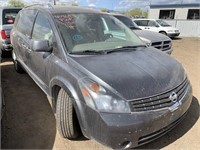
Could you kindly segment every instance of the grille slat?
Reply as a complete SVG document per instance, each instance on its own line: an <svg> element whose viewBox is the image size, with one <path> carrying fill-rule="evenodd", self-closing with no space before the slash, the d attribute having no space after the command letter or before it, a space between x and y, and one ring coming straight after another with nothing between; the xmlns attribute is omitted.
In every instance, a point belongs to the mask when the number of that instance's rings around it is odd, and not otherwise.
<svg viewBox="0 0 200 150"><path fill-rule="evenodd" d="M151 110L159 109L172 106L175 102L171 101L169 98L169 97L172 92L176 92L178 99L176 100L180 100L184 95L187 89L187 87L189 83L187 79L185 79L180 85L173 89L164 93L150 97L142 99L138 99L136 100L130 101L130 104L132 112L146 111Z"/></svg>
<svg viewBox="0 0 200 150"><path fill-rule="evenodd" d="M143 103L144 104L135 105L134 108L141 108L145 106L145 107L149 107L153 106L160 105L167 103L171 103L173 101L171 101L167 98L168 99L163 99L161 102L161 100L153 102Z"/></svg>
<svg viewBox="0 0 200 150"><path fill-rule="evenodd" d="M171 48L171 41L165 41L161 42L152 42L151 45L152 46L163 51L165 51Z"/></svg>

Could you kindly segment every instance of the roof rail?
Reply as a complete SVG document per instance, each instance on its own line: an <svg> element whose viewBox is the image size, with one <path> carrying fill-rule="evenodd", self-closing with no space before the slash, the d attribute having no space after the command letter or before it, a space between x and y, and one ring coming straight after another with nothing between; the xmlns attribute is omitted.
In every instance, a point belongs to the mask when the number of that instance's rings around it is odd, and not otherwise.
<svg viewBox="0 0 200 150"><path fill-rule="evenodd" d="M32 5L28 5L23 8L26 8L34 6L44 6L41 4L30 4Z"/></svg>
<svg viewBox="0 0 200 150"><path fill-rule="evenodd" d="M48 8L53 8L53 7L50 3L44 4L40 4L36 3L38 4L33 4L25 6L24 8L26 8L34 6L42 6Z"/></svg>

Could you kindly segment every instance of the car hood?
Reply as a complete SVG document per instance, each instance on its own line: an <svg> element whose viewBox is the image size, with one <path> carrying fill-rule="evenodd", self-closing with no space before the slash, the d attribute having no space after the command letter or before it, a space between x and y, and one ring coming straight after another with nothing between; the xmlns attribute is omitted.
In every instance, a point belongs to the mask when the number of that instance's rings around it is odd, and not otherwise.
<svg viewBox="0 0 200 150"><path fill-rule="evenodd" d="M141 39L145 39L150 41L148 42L156 42L161 41L172 40L170 38L165 35L155 32L142 30L133 30Z"/></svg>
<svg viewBox="0 0 200 150"><path fill-rule="evenodd" d="M153 48L146 48L143 50L138 50L130 52L119 52L102 55L95 55L76 57L72 57L77 63L83 67L88 71L89 71L88 76L91 73L106 83L113 88L122 96L127 100L135 99L139 98L146 97L158 94L174 88L178 85L184 80L185 76L184 70L181 64L171 57L164 53L160 52Z"/></svg>

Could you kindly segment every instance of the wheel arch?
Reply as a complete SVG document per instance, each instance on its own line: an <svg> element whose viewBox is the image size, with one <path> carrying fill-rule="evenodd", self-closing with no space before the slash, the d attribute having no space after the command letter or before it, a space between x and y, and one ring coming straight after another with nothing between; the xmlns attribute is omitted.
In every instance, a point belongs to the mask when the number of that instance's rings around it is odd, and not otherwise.
<svg viewBox="0 0 200 150"><path fill-rule="evenodd" d="M164 32L167 34L167 32L163 30L160 30L159 33Z"/></svg>
<svg viewBox="0 0 200 150"><path fill-rule="evenodd" d="M85 137L87 137L87 135L84 129L85 129L86 123L84 119L82 118L85 118L84 114L85 114L82 107L80 100L75 88L69 81L62 77L59 77L52 79L50 83L50 93L52 101L53 107L54 112L56 112L56 100L59 92L61 88L65 90L70 97L73 98L73 103L72 101L78 120L78 122L80 126L82 132Z"/></svg>

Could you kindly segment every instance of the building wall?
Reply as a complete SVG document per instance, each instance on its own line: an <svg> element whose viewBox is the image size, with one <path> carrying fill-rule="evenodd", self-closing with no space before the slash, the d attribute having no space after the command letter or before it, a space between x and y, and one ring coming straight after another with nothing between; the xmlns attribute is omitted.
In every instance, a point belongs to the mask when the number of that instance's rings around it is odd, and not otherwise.
<svg viewBox="0 0 200 150"><path fill-rule="evenodd" d="M159 19L159 16L160 10L170 10L175 9L175 15L174 19L187 19L188 10L191 9L200 9L200 7L193 7L175 8L171 7L173 8L150 8L148 18L153 19Z"/></svg>
<svg viewBox="0 0 200 150"><path fill-rule="evenodd" d="M180 30L180 36L187 37L200 37L200 20L187 20L188 10L191 9L200 9L200 7L189 7L185 8L151 8L149 11L148 18L151 19L159 19L159 16L160 10L168 10L175 9L175 15L174 20L164 20L168 23L173 26L174 26Z"/></svg>
<svg viewBox="0 0 200 150"><path fill-rule="evenodd" d="M180 36L187 37L200 37L200 20L165 20L166 22L175 27L179 29L180 31Z"/></svg>

